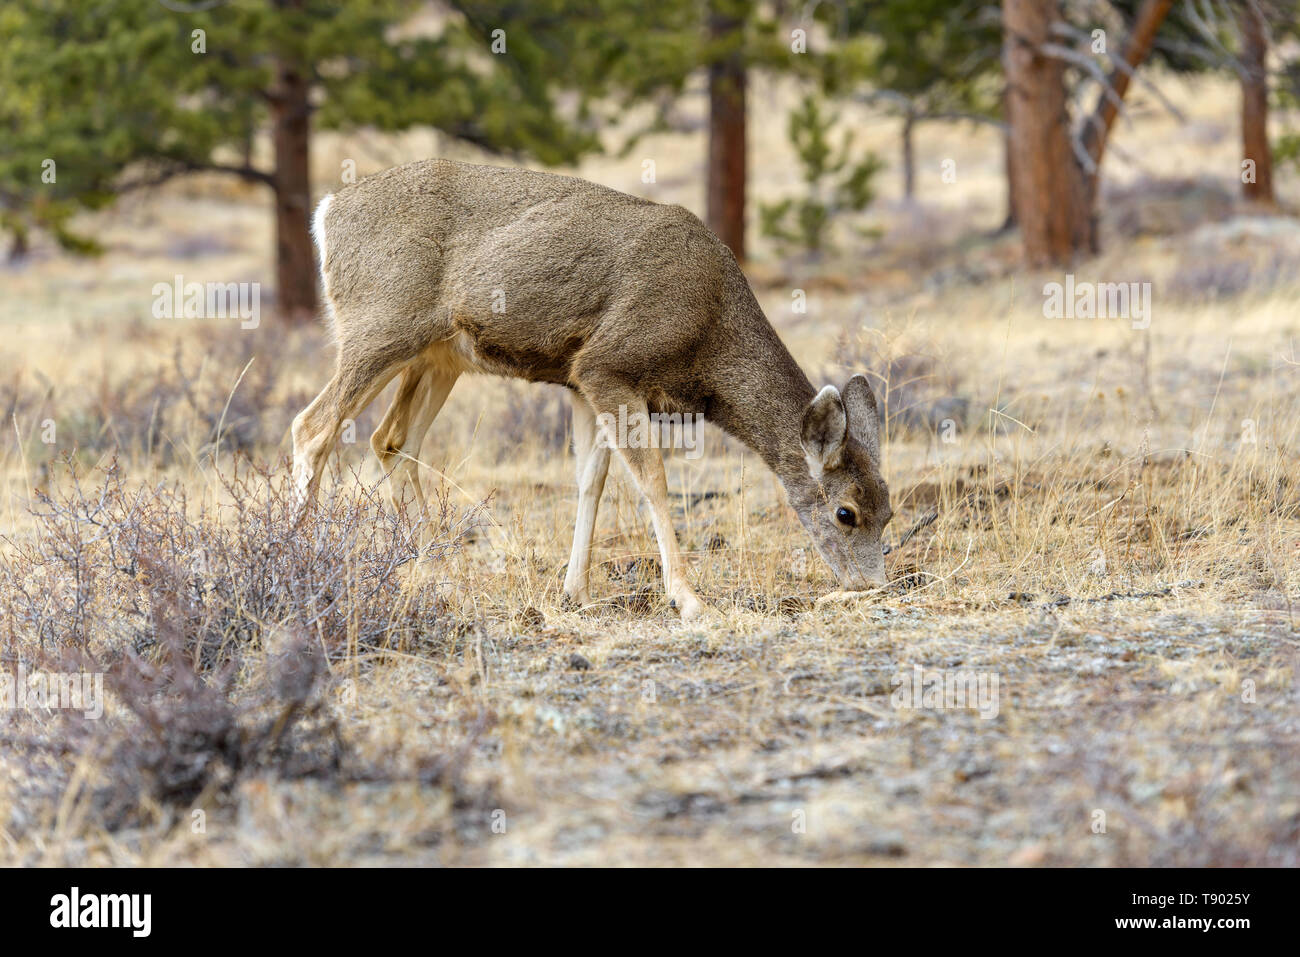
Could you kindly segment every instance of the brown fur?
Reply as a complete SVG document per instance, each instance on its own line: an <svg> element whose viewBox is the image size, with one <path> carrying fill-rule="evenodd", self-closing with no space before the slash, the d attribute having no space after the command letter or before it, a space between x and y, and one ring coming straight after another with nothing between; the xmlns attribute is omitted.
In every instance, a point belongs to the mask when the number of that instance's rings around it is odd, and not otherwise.
<svg viewBox="0 0 1300 957"><path fill-rule="evenodd" d="M595 434L595 414L668 409L699 412L752 447L777 474L814 541L848 588L884 580L879 531L888 517L888 494L879 474L879 433L874 397L862 376L853 377L842 398L833 388L818 395L768 323L730 251L688 210L635 198L573 177L431 159L386 171L338 191L317 218L323 277L339 348L336 372L324 390L293 422L295 473L305 503L309 501L344 418L352 418L399 372L403 384L371 442L383 465L395 468L394 494L405 483L418 490L418 452L425 432L460 373L482 372L559 384L573 389L580 489L579 522L565 590L575 601L585 601L590 534L610 452ZM687 583L669 518L663 467L656 448L618 450L648 501L662 553L667 593L687 618L702 608ZM834 454L813 456L805 447L806 419L818 417L819 441ZM858 528L846 529L832 517L846 501L862 516Z"/></svg>

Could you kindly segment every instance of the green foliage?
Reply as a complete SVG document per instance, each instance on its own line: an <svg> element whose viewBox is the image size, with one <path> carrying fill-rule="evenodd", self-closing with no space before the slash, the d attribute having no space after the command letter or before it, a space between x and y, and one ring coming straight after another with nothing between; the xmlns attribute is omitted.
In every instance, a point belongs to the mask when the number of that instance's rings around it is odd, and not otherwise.
<svg viewBox="0 0 1300 957"><path fill-rule="evenodd" d="M873 181L883 164L875 154L869 153L855 161L853 156L851 132L846 131L837 151L830 138L839 117L824 112L817 97L808 94L789 118L789 137L798 156L806 192L798 198L788 198L773 204L760 204L760 231L789 247L799 247L816 257L828 247L830 230L835 219L845 213L863 211L875 197Z"/></svg>
<svg viewBox="0 0 1300 957"><path fill-rule="evenodd" d="M1296 110L1300 109L1300 63L1291 63L1284 67L1274 91L1274 99L1284 118L1294 116ZM1276 137L1271 145L1274 165L1278 167L1288 166L1300 169L1300 132L1288 130Z"/></svg>
<svg viewBox="0 0 1300 957"><path fill-rule="evenodd" d="M1238 38L1230 5L1225 4L1216 11L1211 4L1198 10L1195 4L1175 3L1161 24L1147 62L1157 64L1175 73L1187 75L1223 68ZM1098 26L1108 27L1107 56L1112 62L1121 54L1120 45L1126 32L1126 25L1135 23L1142 0L1107 0L1111 19L1109 24L1079 24L1079 29L1092 29Z"/></svg>
<svg viewBox="0 0 1300 957"><path fill-rule="evenodd" d="M1273 82L1273 100L1283 121L1290 121L1300 109L1300 61L1292 59L1281 64ZM1289 129L1276 138L1272 145L1274 166L1300 168L1300 132ZM1293 10L1287 17L1274 19L1270 23L1274 47L1285 43L1290 48L1300 35L1300 15Z"/></svg>
<svg viewBox="0 0 1300 957"><path fill-rule="evenodd" d="M599 145L588 105L604 63L618 59L620 39L604 24L630 26L626 0L498 2L454 0L445 16L434 16L418 0L305 0L297 5L261 0L232 0L194 13L150 0L87 4L82 0L7 0L0 11L0 225L19 238L31 227L49 228L75 246L66 221L79 208L101 206L122 190L192 170L222 168L255 181L270 182L274 171L249 167L243 159L254 134L267 123L277 63L296 63L310 80L315 128L396 130L426 124L491 150L553 163L568 162ZM490 51L495 30L504 30L505 53ZM42 181L42 163L55 160L54 182ZM661 56L647 43L642 63Z"/></svg>
<svg viewBox="0 0 1300 957"><path fill-rule="evenodd" d="M625 153L647 133L669 129L672 107L683 93L690 78L715 63L730 62L746 70L760 69L770 73L796 71L806 57L791 55L788 36L767 5L750 0L658 0L648 7L644 0L602 0L600 26L595 26L585 17L573 16L574 28L581 31L584 48L605 53L594 58L590 72L575 78L579 87L603 98L611 112L624 119L629 109L649 102L656 107L648 122L633 129L621 147Z"/></svg>
<svg viewBox="0 0 1300 957"><path fill-rule="evenodd" d="M833 94L856 91L866 82L890 103L906 102L906 110L920 117L963 113L989 117L999 110L1001 35L1000 20L987 4L973 0L867 0L840 8L827 4L818 10L837 41L819 63L824 90Z"/></svg>

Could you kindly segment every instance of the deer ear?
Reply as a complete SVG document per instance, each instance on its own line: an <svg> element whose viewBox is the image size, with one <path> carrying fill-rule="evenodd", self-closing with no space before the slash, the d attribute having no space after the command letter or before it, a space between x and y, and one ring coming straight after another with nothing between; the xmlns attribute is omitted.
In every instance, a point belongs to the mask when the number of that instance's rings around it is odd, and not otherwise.
<svg viewBox="0 0 1300 957"><path fill-rule="evenodd" d="M826 385L813 399L804 412L801 427L801 444L812 476L817 479L824 471L838 466L848 430L848 419L843 401L837 389L831 385Z"/></svg>
<svg viewBox="0 0 1300 957"><path fill-rule="evenodd" d="M850 378L843 391L843 401L847 414L849 434L866 448L873 463L879 468L880 462L880 416L875 396L865 376L858 374Z"/></svg>

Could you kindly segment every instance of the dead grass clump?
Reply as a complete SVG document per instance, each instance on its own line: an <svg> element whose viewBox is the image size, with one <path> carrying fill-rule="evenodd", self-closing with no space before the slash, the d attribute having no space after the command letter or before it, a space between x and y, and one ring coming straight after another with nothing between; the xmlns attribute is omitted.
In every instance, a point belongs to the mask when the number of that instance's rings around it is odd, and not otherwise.
<svg viewBox="0 0 1300 957"><path fill-rule="evenodd" d="M84 463L112 454L159 467L205 463L218 452L251 454L275 448L286 433L293 416L311 398L302 391L285 388L284 375L311 345L310 336L286 336L274 356L265 354L265 341L237 327L195 328L154 363L133 366L127 371L106 366L88 378L49 378L35 368L0 385L0 403L9 420L19 423L25 458L43 472L52 466L56 450L74 449ZM138 343L141 354L155 355L161 350L146 338Z"/></svg>
<svg viewBox="0 0 1300 957"><path fill-rule="evenodd" d="M853 335L846 331L839 334L830 362L818 380L843 384L855 372L866 375L883 409L889 436L934 436L948 430L964 432L969 422L972 406L970 397L961 393L958 378L938 354L915 348L887 335Z"/></svg>
<svg viewBox="0 0 1300 957"><path fill-rule="evenodd" d="M1121 236L1127 238L1151 235L1180 235L1189 232L1202 223L1227 219L1236 208L1236 196L1223 183L1209 179L1156 179L1141 177L1131 183L1105 188L1101 209L1105 222Z"/></svg>
<svg viewBox="0 0 1300 957"><path fill-rule="evenodd" d="M1214 302L1237 297L1247 293L1266 294L1297 279L1300 275L1300 257L1283 249L1267 248L1262 251L1220 251L1182 258L1163 288L1170 297L1187 302Z"/></svg>
<svg viewBox="0 0 1300 957"><path fill-rule="evenodd" d="M443 617L436 587L405 587L418 562L435 562L459 546L463 534L476 523L477 508L456 513L444 498L427 522L412 526L382 505L376 488L349 481L333 483L301 525L295 524L296 505L289 478L237 462L231 471L212 473L213 487L195 500L183 484L129 487L116 461L100 471L93 484L68 461L66 480L57 481L28 507L33 527L25 534L4 540L7 547L0 559L0 607L9 623L8 640L76 647L99 655L128 647L141 652L158 645L163 621L183 634L196 664L207 669L236 657L240 647L263 645L266 637L284 626L308 630L330 650L404 648L440 632Z"/></svg>

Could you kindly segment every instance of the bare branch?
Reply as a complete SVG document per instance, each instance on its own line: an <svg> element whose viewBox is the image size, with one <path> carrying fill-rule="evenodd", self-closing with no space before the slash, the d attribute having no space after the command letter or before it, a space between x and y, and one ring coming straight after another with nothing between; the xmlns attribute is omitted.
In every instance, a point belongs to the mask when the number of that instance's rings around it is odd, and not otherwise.
<svg viewBox="0 0 1300 957"><path fill-rule="evenodd" d="M1126 93L1136 68L1146 60L1153 46L1156 33L1172 7L1174 0L1144 0L1137 12L1132 30L1117 60L1116 67L1111 72L1110 85L1121 101ZM1094 169L1100 166L1110 131L1119 111L1109 98L1103 97L1094 112L1094 121L1087 124L1082 131L1083 145L1092 161Z"/></svg>
<svg viewBox="0 0 1300 957"><path fill-rule="evenodd" d="M1083 131L1092 128L1086 125L1083 130L1075 131L1070 131L1069 136L1071 147L1082 169L1090 176L1095 175L1098 170L1098 164L1091 156L1083 141Z"/></svg>
<svg viewBox="0 0 1300 957"><path fill-rule="evenodd" d="M1184 123L1188 121L1186 116L1153 82L1131 67L1121 58L1112 60L1112 68L1121 72L1144 86L1178 122ZM1083 43L1091 42L1090 36L1069 24L1058 21L1052 25L1052 31L1064 37L1078 40ZM1195 52L1208 62L1212 62L1205 51L1189 47L1186 43L1180 46L1187 48L1184 52ZM1165 49L1173 49L1173 45L1166 45ZM1087 58L1075 51L1075 56Z"/></svg>
<svg viewBox="0 0 1300 957"><path fill-rule="evenodd" d="M1112 101L1117 111L1123 111L1123 104L1106 74L1095 60L1074 50L1051 42L1041 45L1040 50L1044 54L1078 66L1085 70L1101 87L1102 95Z"/></svg>
<svg viewBox="0 0 1300 957"><path fill-rule="evenodd" d="M201 172L218 172L237 176L243 179L274 187L274 175L251 166L214 163L200 163L177 160L167 160L173 164L137 180L129 180L115 187L116 192L123 193L131 192L139 189L156 187L178 176Z"/></svg>

